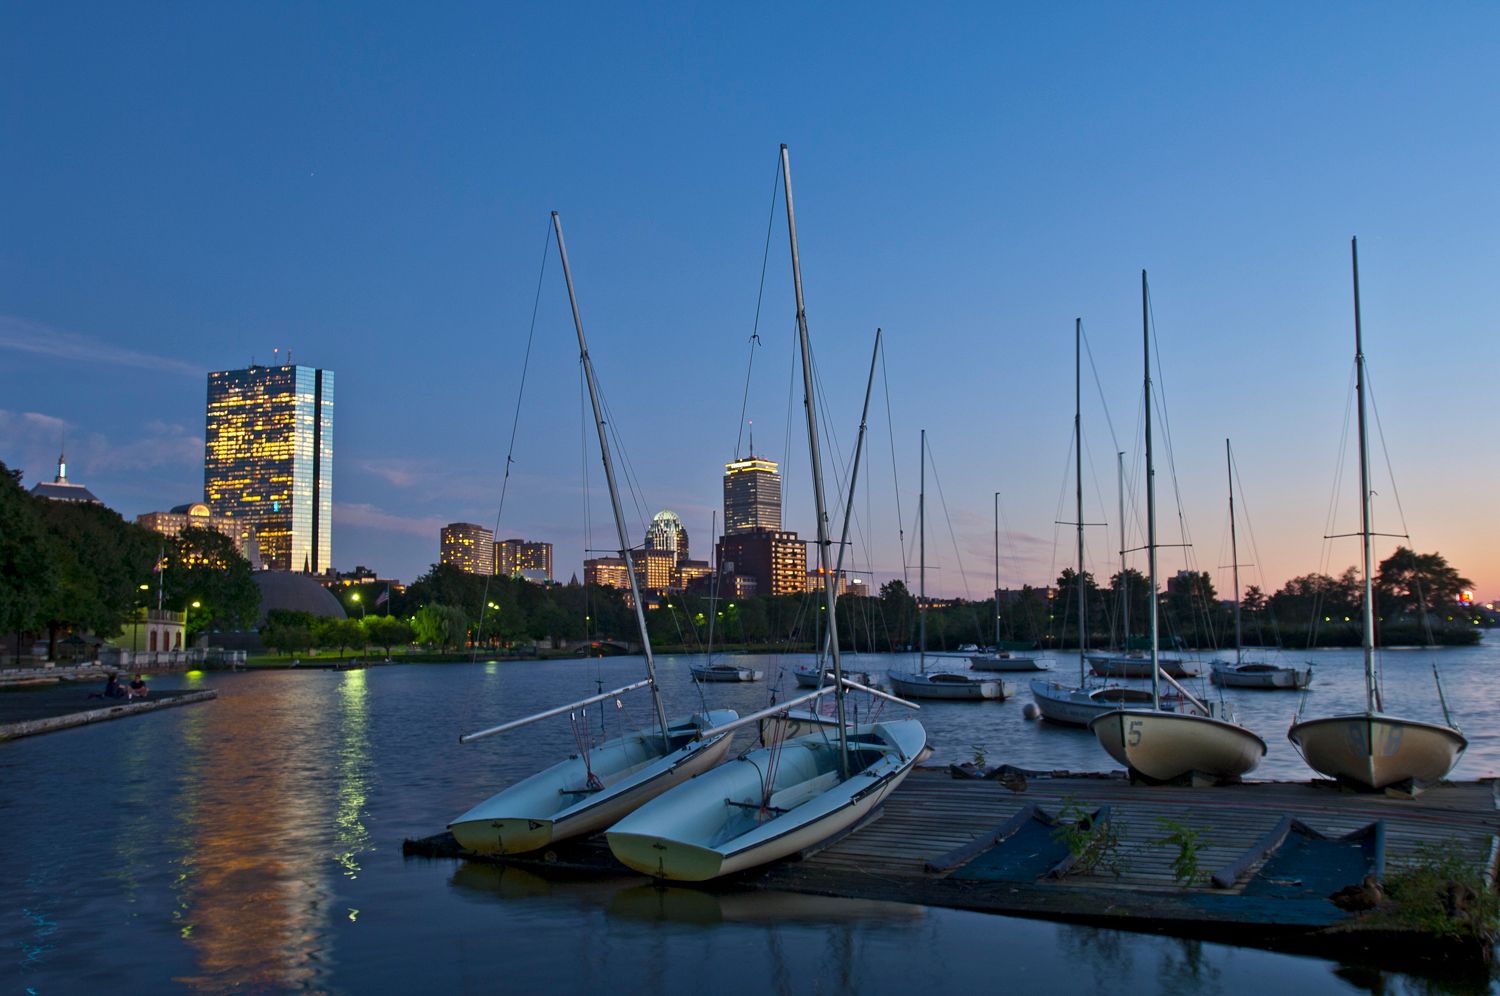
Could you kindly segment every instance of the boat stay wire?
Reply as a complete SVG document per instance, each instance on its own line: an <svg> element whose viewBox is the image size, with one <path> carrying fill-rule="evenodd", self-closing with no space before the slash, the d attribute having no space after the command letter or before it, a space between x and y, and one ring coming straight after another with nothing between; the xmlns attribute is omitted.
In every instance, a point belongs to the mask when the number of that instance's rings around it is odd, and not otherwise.
<svg viewBox="0 0 1500 996"><path fill-rule="evenodd" d="M549 220L542 255L513 417L509 443L505 461L500 494L493 533L498 536L514 455L515 445L529 367L529 359L531 354L548 254L552 237L552 227ZM488 592L491 576L486 576L479 608L479 619L475 639L476 644L482 640L485 618L489 603Z"/></svg>
<svg viewBox="0 0 1500 996"><path fill-rule="evenodd" d="M734 452L736 461L740 458L740 445L746 422L745 418L756 346L761 345L758 333L759 321L761 314L771 238L777 210L777 195L779 191L781 179L780 161L778 156L773 179L773 189L763 252L763 257L751 335L749 341L749 351L741 409Z"/></svg>
<svg viewBox="0 0 1500 996"><path fill-rule="evenodd" d="M880 359L886 411L893 480L893 490L896 508L896 519L898 527L898 548L901 552L903 585L909 587L910 583L908 560L905 543L904 520L901 512L899 479L895 449L893 422L891 415L891 405L885 353L883 349Z"/></svg>

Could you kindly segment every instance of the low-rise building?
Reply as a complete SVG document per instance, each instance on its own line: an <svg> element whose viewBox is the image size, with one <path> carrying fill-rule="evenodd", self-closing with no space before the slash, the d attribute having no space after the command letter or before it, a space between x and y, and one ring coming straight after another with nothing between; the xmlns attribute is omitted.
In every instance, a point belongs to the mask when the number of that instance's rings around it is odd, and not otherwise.
<svg viewBox="0 0 1500 996"><path fill-rule="evenodd" d="M176 538L187 528L201 528L221 533L234 541L237 551L248 560L255 571L263 568L262 560L254 526L247 520L214 513L208 503L196 502L176 506L165 512L150 512L137 516L136 524L168 537Z"/></svg>

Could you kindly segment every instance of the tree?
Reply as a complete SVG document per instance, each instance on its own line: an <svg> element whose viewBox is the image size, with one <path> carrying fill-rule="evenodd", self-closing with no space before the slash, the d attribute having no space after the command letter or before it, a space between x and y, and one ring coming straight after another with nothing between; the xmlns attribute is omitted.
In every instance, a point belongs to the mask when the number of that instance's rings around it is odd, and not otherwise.
<svg viewBox="0 0 1500 996"><path fill-rule="evenodd" d="M419 642L440 648L463 643L467 637L468 617L461 608L433 603L418 610L413 620L413 630Z"/></svg>
<svg viewBox="0 0 1500 996"><path fill-rule="evenodd" d="M1112 617L1119 617L1111 630L1120 632L1120 647L1130 648L1133 634L1145 632L1148 626L1148 617L1150 605L1149 579L1133 567L1112 575L1107 595L1109 608Z"/></svg>
<svg viewBox="0 0 1500 996"><path fill-rule="evenodd" d="M394 646L408 644L413 640L413 629L405 620L392 616L370 616L362 620L366 641L383 648L388 658Z"/></svg>
<svg viewBox="0 0 1500 996"><path fill-rule="evenodd" d="M35 507L36 501L20 487L20 472L11 470L0 462L0 633L20 632L33 625L44 600L44 595L56 582L55 569L49 555L47 534Z"/></svg>
<svg viewBox="0 0 1500 996"><path fill-rule="evenodd" d="M189 526L166 545L165 569L162 576L164 603L179 611L187 611L188 639L204 630L237 630L249 627L259 615L260 593L254 581L250 564L239 552L233 539L217 531Z"/></svg>
<svg viewBox="0 0 1500 996"><path fill-rule="evenodd" d="M1473 587L1473 581L1458 574L1440 553L1420 554L1399 545L1394 553L1379 564L1374 586L1378 593L1382 616L1390 617L1429 613L1442 606L1456 604L1462 592Z"/></svg>
<svg viewBox="0 0 1500 996"><path fill-rule="evenodd" d="M359 619L346 619L328 618L320 621L316 634L320 647L339 650L341 657L346 649L365 646L365 631Z"/></svg>
<svg viewBox="0 0 1500 996"><path fill-rule="evenodd" d="M901 579L893 579L881 585L880 592L881 614L890 628L888 639L892 652L914 644L913 634L915 625L916 601Z"/></svg>
<svg viewBox="0 0 1500 996"><path fill-rule="evenodd" d="M64 629L82 629L106 638L119 634L123 622L138 610L139 587L150 575L156 559L158 536L125 521L115 512L99 504L40 500L33 505L48 536L49 557L57 568L55 582L43 595L42 602L33 619L49 633L49 657L54 657L58 633Z"/></svg>

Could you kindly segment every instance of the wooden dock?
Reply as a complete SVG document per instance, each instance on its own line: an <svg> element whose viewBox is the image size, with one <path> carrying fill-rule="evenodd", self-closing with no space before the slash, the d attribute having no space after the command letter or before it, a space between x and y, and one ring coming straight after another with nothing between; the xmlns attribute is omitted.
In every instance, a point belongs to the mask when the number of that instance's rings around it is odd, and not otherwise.
<svg viewBox="0 0 1500 996"><path fill-rule="evenodd" d="M1494 780L1439 784L1414 800L1348 792L1329 782L1262 782L1212 788L1141 786L1113 776L1030 776L1016 791L994 780L954 779L946 770L919 769L886 801L881 818L803 860L771 866L748 879L758 887L869 899L881 899L1226 939L1242 943L1315 951L1364 950L1390 940L1389 924L1376 929L1330 903L1320 923L1310 922L1305 911L1244 894L1261 861L1249 861L1227 889L1214 886L1210 876L1244 858L1289 816L1329 836L1348 834L1380 821L1383 825L1386 874L1429 860L1435 853L1459 858L1493 886L1500 845L1500 810ZM1106 807L1118 843L1109 861L1056 878L1027 881L967 881L955 876L963 861L933 871L928 863L982 849L987 838L1030 805L1048 812L1090 812ZM1164 820L1196 833L1200 880L1187 886L1174 875L1173 864L1181 852ZM1487 949L1463 953L1486 960Z"/></svg>
<svg viewBox="0 0 1500 996"><path fill-rule="evenodd" d="M1440 856L1456 858L1493 890L1500 839L1500 807L1495 780L1441 784L1412 799L1349 792L1330 782L1256 782L1212 788L1131 785L1122 775L1031 774L1002 780L954 778L946 768L916 769L870 821L812 853L745 874L711 889L750 887L865 900L886 900L1157 932L1339 957L1360 957L1393 967L1441 961L1477 972L1489 963L1491 946L1486 938L1444 936L1389 917L1389 901L1371 914L1352 914L1331 902L1312 873L1304 896L1288 901L1250 885L1267 862L1259 849L1294 820L1313 833L1336 837L1376 827L1384 877ZM1075 864L1060 876L1031 875L995 880L965 872L1030 806L1069 821L1082 813L1105 812L1114 842L1107 859L1090 868ZM614 861L600 837L502 861L567 874L632 874ZM458 850L449 833L406 843L406 854L440 857L473 857ZM1188 884L1174 871L1182 829L1192 833L1198 875ZM1032 830L1041 851L1057 850L1050 833Z"/></svg>

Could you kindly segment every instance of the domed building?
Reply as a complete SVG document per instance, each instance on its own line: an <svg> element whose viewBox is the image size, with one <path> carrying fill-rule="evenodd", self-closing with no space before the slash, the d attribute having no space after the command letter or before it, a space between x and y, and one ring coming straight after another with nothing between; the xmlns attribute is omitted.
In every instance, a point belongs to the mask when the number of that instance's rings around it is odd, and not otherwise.
<svg viewBox="0 0 1500 996"><path fill-rule="evenodd" d="M689 558L688 534L679 516L674 511L664 510L656 514L646 532L645 545L647 550L672 553L675 565Z"/></svg>
<svg viewBox="0 0 1500 996"><path fill-rule="evenodd" d="M310 613L319 617L343 619L348 617L338 598L311 577L298 573L279 571L260 571L251 574L261 596L260 614L256 624L257 628L264 626L270 611L278 609Z"/></svg>

